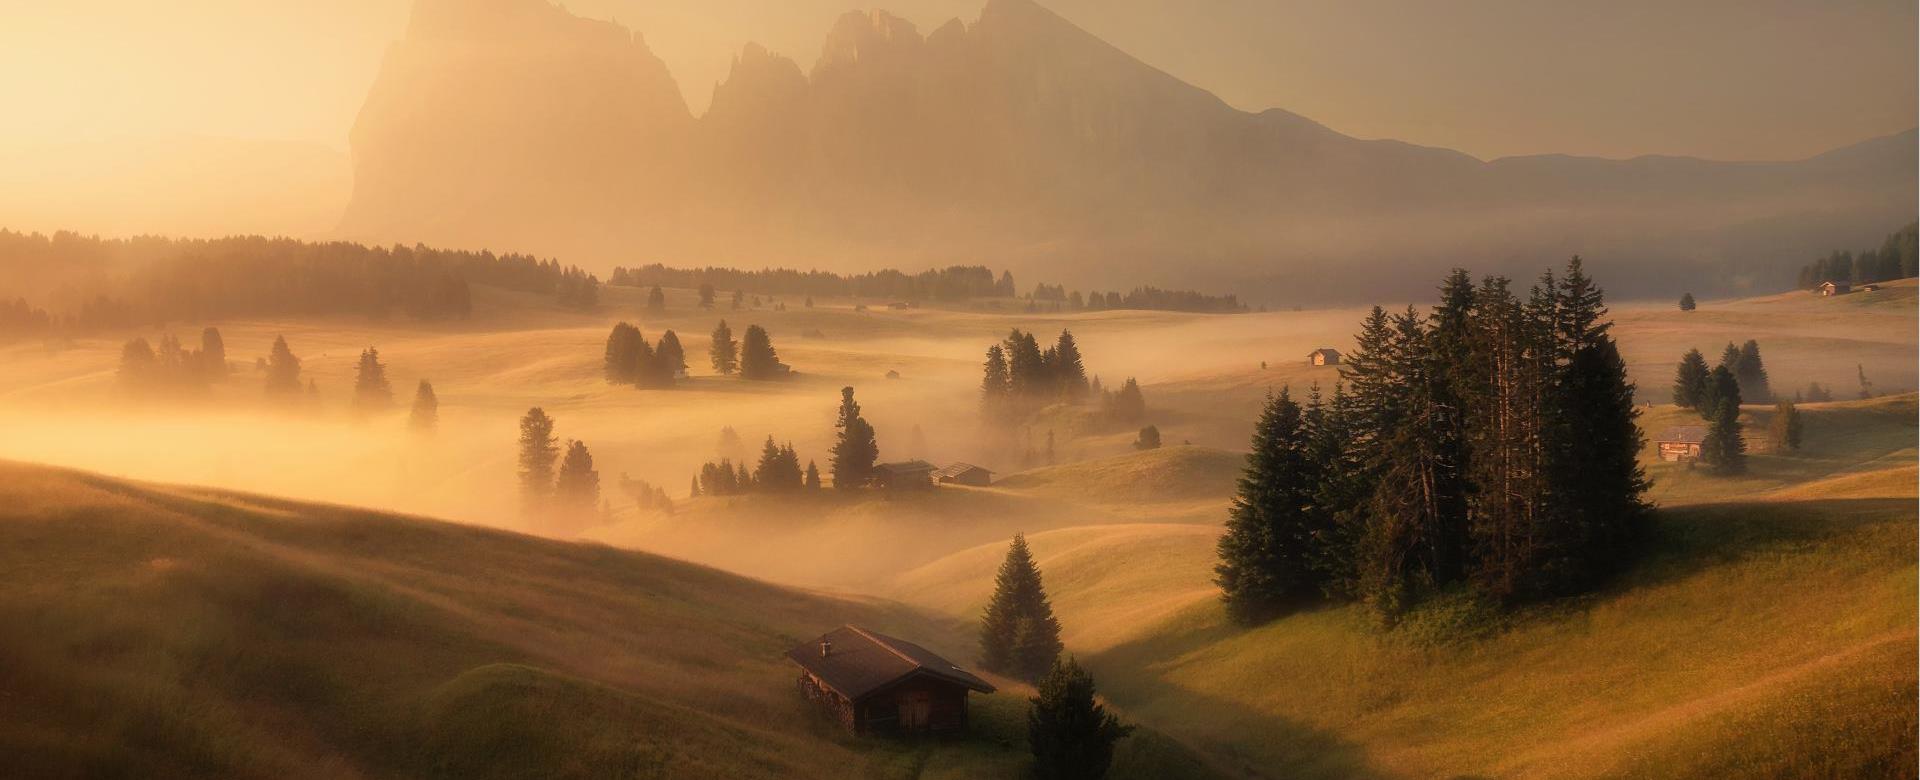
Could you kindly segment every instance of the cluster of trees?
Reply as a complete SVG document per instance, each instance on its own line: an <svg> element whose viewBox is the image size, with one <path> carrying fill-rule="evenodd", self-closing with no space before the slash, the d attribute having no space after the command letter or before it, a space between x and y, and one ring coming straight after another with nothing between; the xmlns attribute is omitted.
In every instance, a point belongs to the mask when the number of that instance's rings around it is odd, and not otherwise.
<svg viewBox="0 0 1920 780"><path fill-rule="evenodd" d="M141 336L124 343L117 371L117 379L123 389L135 394L168 394L205 388L208 384L225 378L229 372L223 338L216 327L203 329L200 349L186 349L170 334L162 336L157 349Z"/></svg>
<svg viewBox="0 0 1920 780"><path fill-rule="evenodd" d="M725 377L738 372L742 379L761 381L785 378L791 370L780 361L767 331L758 325L749 325L741 341L734 340L730 326L722 319L710 336L709 359L713 370Z"/></svg>
<svg viewBox="0 0 1920 780"><path fill-rule="evenodd" d="M616 267L610 277L609 284L646 287L704 288L710 292L702 297L705 305L711 306L714 286L757 294L889 298L913 301L928 300L960 300L979 297L1014 297L1015 289L1011 274L1003 271L998 277L985 266L954 266L911 274L892 269L844 275L814 270L804 271L782 268L756 271L716 267L677 270L657 263L631 269Z"/></svg>
<svg viewBox="0 0 1920 780"><path fill-rule="evenodd" d="M668 515L673 515L676 506L663 487L653 485L644 480L632 479L622 472L619 483L621 491L634 501L637 508L642 512L655 511Z"/></svg>
<svg viewBox="0 0 1920 780"><path fill-rule="evenodd" d="M604 357L604 375L609 383L642 387L671 387L679 375L687 369L684 351L675 331L666 330L656 344L650 345L637 327L623 321L614 325L606 343Z"/></svg>
<svg viewBox="0 0 1920 780"><path fill-rule="evenodd" d="M1858 253L1837 250L1802 267L1799 272L1797 283L1800 289L1809 289L1829 281L1857 284L1873 283L1920 276L1920 260L1916 256L1916 231L1920 229L1920 223L1915 223L1887 236L1880 248L1862 250Z"/></svg>
<svg viewBox="0 0 1920 780"><path fill-rule="evenodd" d="M1072 657L1063 657L1059 625L1044 589L1041 574L1022 535L1016 534L996 575L994 592L984 612L979 639L982 668L1036 684L1036 695L1029 699L1028 724L1029 746L1035 758L1033 774L1041 778L1104 778L1111 764L1114 744L1133 730L1106 711L1096 698L1094 681Z"/></svg>
<svg viewBox="0 0 1920 780"><path fill-rule="evenodd" d="M1330 400L1315 389L1303 406L1286 390L1266 403L1218 552L1217 581L1231 615L1242 622L1260 622L1301 605L1328 599L1362 599L1390 619L1429 594L1459 587L1495 603L1512 603L1581 591L1622 565L1636 549L1649 511L1642 497L1648 484L1636 460L1642 440L1624 363L1609 330L1602 294L1575 257L1561 279L1548 272L1523 302L1505 278L1489 277L1476 286L1464 270L1453 271L1440 286L1440 303L1428 313L1389 315L1377 307L1367 317Z"/></svg>
<svg viewBox="0 0 1920 780"><path fill-rule="evenodd" d="M989 421L1004 423L1018 422L1043 406L1058 402L1076 402L1084 399L1091 390L1081 354L1070 331L1063 328L1054 344L1042 350L1033 334L1014 329L1003 342L990 346L987 351L982 384L982 412Z"/></svg>
<svg viewBox="0 0 1920 780"><path fill-rule="evenodd" d="M591 453L583 441L568 440L563 447L554 437L555 421L539 407L532 407L520 420L518 474L523 511L531 515L558 514L574 518L585 517L594 510L600 499L600 481Z"/></svg>
<svg viewBox="0 0 1920 780"><path fill-rule="evenodd" d="M1100 409L1103 417L1117 424L1127 425L1136 424L1144 420L1147 415L1147 405L1139 385L1133 377L1128 377L1117 392L1100 388L1097 376L1093 382Z"/></svg>
<svg viewBox="0 0 1920 780"><path fill-rule="evenodd" d="M1727 370L1737 384L1741 397L1748 402L1765 403L1773 400L1768 374L1756 340L1749 340L1739 347L1729 342L1723 351L1718 366ZM1702 353L1695 349L1685 354L1677 369L1673 398L1675 405L1681 408L1707 411L1709 407L1706 403L1711 388L1710 373Z"/></svg>
<svg viewBox="0 0 1920 780"><path fill-rule="evenodd" d="M816 491L822 488L821 474L814 462L809 461L803 472L797 452L791 444L777 445L772 436L767 436L757 466L750 472L744 462L736 468L728 457L703 465L690 490L690 497L703 495L718 496L739 495L755 492L780 494L797 492L803 490Z"/></svg>
<svg viewBox="0 0 1920 780"><path fill-rule="evenodd" d="M371 247L349 242L312 243L283 238L241 236L216 239L104 239L63 232L48 235L0 231L0 287L40 298L37 306L0 307L0 329L4 333L23 327L77 331L179 321L261 316L356 314L383 317L398 313L422 320L464 318L471 314L471 283L552 296L563 305L590 309L597 300L597 279L580 269L528 256L434 249L424 246ZM22 308L27 313L21 326L11 324Z"/></svg>
<svg viewBox="0 0 1920 780"><path fill-rule="evenodd" d="M426 380L422 379L418 384L414 400L410 409L409 426L415 431L423 433L431 433L437 430L439 418L438 411L439 403L432 385Z"/></svg>
<svg viewBox="0 0 1920 780"><path fill-rule="evenodd" d="M23 298L17 298L10 303L0 302L0 339L41 336L51 332L54 326L54 319L45 309L33 307Z"/></svg>
<svg viewBox="0 0 1920 780"><path fill-rule="evenodd" d="M1095 311L1102 310L1150 310L1194 312L1234 313L1247 311L1247 307L1239 302L1235 295L1215 296L1189 290L1165 290L1149 286L1136 287L1128 293L1094 291L1084 295L1078 291L1069 291L1062 285L1038 284L1028 298L1035 302L1050 302L1058 305L1055 310L1065 309Z"/></svg>

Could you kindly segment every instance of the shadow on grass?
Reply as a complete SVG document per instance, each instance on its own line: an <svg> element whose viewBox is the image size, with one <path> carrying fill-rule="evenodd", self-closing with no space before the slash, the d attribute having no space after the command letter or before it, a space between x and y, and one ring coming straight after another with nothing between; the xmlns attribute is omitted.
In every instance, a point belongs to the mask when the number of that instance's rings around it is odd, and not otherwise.
<svg viewBox="0 0 1920 780"><path fill-rule="evenodd" d="M1722 503L1665 508L1656 511L1645 553L1641 560L1617 577L1602 593L1665 583L1761 555L1795 550L1878 526L1895 525L1910 528L1917 513L1912 499L1827 499L1814 501ZM1905 535L1911 552L1912 535Z"/></svg>

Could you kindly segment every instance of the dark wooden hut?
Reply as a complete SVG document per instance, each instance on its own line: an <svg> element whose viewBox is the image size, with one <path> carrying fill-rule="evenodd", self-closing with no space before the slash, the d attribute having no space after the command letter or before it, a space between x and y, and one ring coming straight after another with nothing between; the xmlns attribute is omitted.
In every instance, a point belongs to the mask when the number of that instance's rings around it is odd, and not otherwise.
<svg viewBox="0 0 1920 780"><path fill-rule="evenodd" d="M789 650L786 656L800 667L799 688L801 693L847 729L858 734L920 734L962 731L968 726L967 698L970 692L993 693L994 686L916 644L849 625Z"/></svg>

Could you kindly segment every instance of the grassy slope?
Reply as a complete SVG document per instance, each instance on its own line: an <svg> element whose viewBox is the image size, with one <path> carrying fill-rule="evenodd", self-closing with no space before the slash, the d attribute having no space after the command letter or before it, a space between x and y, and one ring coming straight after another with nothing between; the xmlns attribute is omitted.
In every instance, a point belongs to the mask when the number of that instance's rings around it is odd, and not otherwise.
<svg viewBox="0 0 1920 780"><path fill-rule="evenodd" d="M1125 712L1189 742L1228 766L1253 774L1289 776L1603 775L1723 776L1727 773L1846 774L1912 765L1915 691L1914 397L1806 405L1807 446L1800 454L1756 453L1751 476L1727 480L1666 463L1653 466L1663 510L1655 555L1632 574L1594 598L1530 612L1507 624L1454 604L1432 609L1403 630L1383 637L1363 608L1331 608L1245 631L1226 624L1208 582L1214 531L1190 524L1066 527L1029 536L1068 636ZM903 599L960 616L976 614L1004 545L988 544L915 568L888 586ZM1009 478L1007 488L1096 495L1114 488L1107 476L1129 473L1129 457L1050 470L1046 479ZM1662 407L1649 414L1649 427L1684 415ZM1765 410L1749 410L1763 432Z"/></svg>
<svg viewBox="0 0 1920 780"><path fill-rule="evenodd" d="M915 744L854 740L817 721L794 694L784 649L824 626L853 621L915 636L964 659L964 639L951 626L893 605L808 594L652 556L435 522L227 493L139 485L73 472L0 462L0 646L0 752L22 776L428 776L895 777L1011 773L1023 763L1020 692L980 699L980 729L971 740ZM1149 736L1123 754L1129 776L1202 776L1205 770L1171 742Z"/></svg>

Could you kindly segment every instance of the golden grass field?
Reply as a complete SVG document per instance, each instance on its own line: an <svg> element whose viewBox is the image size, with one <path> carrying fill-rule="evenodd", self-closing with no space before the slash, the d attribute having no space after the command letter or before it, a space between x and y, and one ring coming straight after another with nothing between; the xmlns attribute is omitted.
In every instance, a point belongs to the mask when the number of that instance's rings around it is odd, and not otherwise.
<svg viewBox="0 0 1920 780"><path fill-rule="evenodd" d="M1916 290L1911 281L1835 300L1797 294L1704 303L1693 313L1655 302L1612 307L1650 435L1690 417L1667 403L1673 366L1685 349L1759 339L1777 393L1818 382L1851 399L1857 364L1887 396L1804 405L1806 448L1785 454L1764 441L1770 406L1747 407L1752 472L1736 479L1651 461L1659 540L1644 563L1597 595L1503 617L1438 602L1386 633L1358 606L1312 610L1249 631L1226 623L1211 584L1214 544L1254 415L1267 391L1334 383L1338 371L1305 365L1308 349L1349 345L1361 310L1217 315L896 310L835 300L781 311L696 311L689 291L669 291L670 315L642 318L639 290L611 289L597 314L566 313L509 293L482 294L474 321L430 326L356 321L219 323L239 372L202 400L135 404L111 380L122 334L67 343L0 346L0 456L108 475L9 465L0 480L7 577L0 590L0 710L11 711L0 739L49 767L184 773L230 768L304 776L523 774L539 765L588 776L659 764L663 775L989 777L1018 771L1024 741L1017 686L981 702L981 728L966 742L905 746L849 740L805 721L779 653L788 644L850 619L909 634L962 661L1008 536L1028 534L1066 635L1118 711L1148 728L1124 743L1117 776L1424 777L1912 776L1916 758ZM981 352L1012 326L1048 334L1070 326L1103 381L1139 376L1167 448L1134 453L1131 430L1084 430L1072 414L1057 414L1056 466L1021 464L1021 445L979 436L973 409ZM1002 472L996 486L901 497L685 498L687 481L732 425L751 454L768 434L824 464L839 386L854 385L887 459L968 460ZM585 531L525 523L514 509L514 421L533 404L592 446L613 515ZM695 376L672 391L609 387L598 375L606 328L619 318L680 332ZM402 409L417 378L431 378L443 402L438 435L407 435L402 412L360 419L346 410L353 360L365 345L380 347ZM705 334L718 318L766 325L797 379L763 386L709 375ZM265 406L250 361L283 332L322 389L321 408L290 413ZM614 485L622 472L660 484L681 503L673 516L638 512ZM454 518L467 525L395 517L345 506Z"/></svg>

